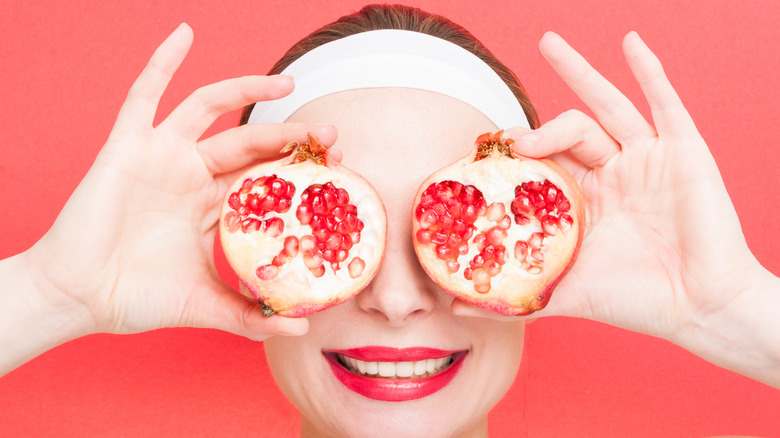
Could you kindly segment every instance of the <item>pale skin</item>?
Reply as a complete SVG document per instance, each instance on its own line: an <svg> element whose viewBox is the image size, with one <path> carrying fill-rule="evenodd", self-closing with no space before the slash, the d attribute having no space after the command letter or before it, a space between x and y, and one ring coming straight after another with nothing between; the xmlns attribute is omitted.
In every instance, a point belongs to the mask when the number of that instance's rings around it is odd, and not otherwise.
<svg viewBox="0 0 780 438"><path fill-rule="evenodd" d="M72 339L96 332L131 333L171 326L213 327L261 341L276 335L302 335L309 329L309 319L262 318L259 306L220 281L214 268L212 250L219 203L236 173L259 160L274 158L284 142L303 139L308 131L315 132L328 147L336 141L336 128L303 123L246 126L232 129L203 140L198 139L218 115L255 101L280 97L292 90L292 80L282 77L244 77L206 86L188 97L162 124L151 126L160 96L192 43L192 30L182 25L159 47L131 90L106 145L48 233L28 251L0 262L0 374L6 373L43 352ZM516 150L525 155L551 156L569 169L582 186L588 202L589 225L578 262L560 284L547 309L538 314L582 317L667 339L720 366L780 389L780 324L774 314L780 307L780 280L757 262L747 247L735 213L710 152L650 50L632 33L623 40L625 56L651 107L653 121L646 121L626 98L553 33L544 36L539 47L552 66L595 114L596 121L577 111L566 112L532 133L519 128L507 133L517 139ZM513 324L496 315L454 300L450 308L454 315L499 319L490 323ZM478 419L470 436L485 436L487 424ZM702 217L718 218L703 223Z"/></svg>
<svg viewBox="0 0 780 438"><path fill-rule="evenodd" d="M370 284L352 300L309 317L310 329L305 336L269 338L265 343L265 352L276 383L301 414L302 437L421 436L435 438L487 436L488 412L502 398L514 379L522 357L525 322L521 320L508 322L454 315L450 310L454 299L437 286L423 271L411 245L411 213L414 194L426 176L468 154L478 134L495 130L495 126L473 107L450 97L422 90L387 88L349 91L321 97L305 105L287 120L299 122L323 121L339 127L339 137L334 147L343 152L343 164L365 176L381 197L388 217L387 246L381 268ZM323 350L343 350L366 346L380 346L400 348L427 347L450 351L468 351L468 355L456 377L443 389L420 399L398 403L376 401L353 392L335 378L322 354ZM377 424L382 424L381 435L377 430Z"/></svg>

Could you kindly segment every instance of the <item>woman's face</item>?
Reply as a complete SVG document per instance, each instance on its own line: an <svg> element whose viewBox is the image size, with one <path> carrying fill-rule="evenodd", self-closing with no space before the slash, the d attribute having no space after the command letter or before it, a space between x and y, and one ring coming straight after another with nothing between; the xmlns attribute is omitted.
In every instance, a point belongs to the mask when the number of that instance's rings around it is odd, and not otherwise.
<svg viewBox="0 0 780 438"><path fill-rule="evenodd" d="M350 91L322 97L304 106L288 120L334 124L340 133L336 146L344 152L343 164L365 177L381 195L388 215L387 250L380 270L369 286L351 301L310 316L310 331L303 337L275 337L264 342L268 361L278 385L301 413L303 434L343 436L456 436L486 432L486 414L511 386L521 359L524 323L508 323L485 319L454 316L449 310L453 298L434 284L420 267L413 250L411 236L411 214L413 197L426 176L468 154L477 136L497 128L474 108L453 98L425 91L405 89L374 89ZM340 362L347 362L391 377L357 375ZM397 378L408 374L410 367L423 375L419 379ZM448 367L436 359L443 355L453 364ZM395 362L413 362L395 367Z"/></svg>

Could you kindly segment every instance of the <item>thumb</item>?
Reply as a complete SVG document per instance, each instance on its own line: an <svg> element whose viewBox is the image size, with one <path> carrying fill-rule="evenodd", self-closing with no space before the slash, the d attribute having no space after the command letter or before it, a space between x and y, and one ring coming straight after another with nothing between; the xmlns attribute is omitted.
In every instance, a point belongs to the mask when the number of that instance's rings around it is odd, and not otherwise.
<svg viewBox="0 0 780 438"><path fill-rule="evenodd" d="M215 279L212 284L203 288L201 293L192 296L187 306L186 312L188 316L186 325L194 327L213 328L233 333L257 341L261 341L275 335L301 336L307 333L309 326L308 318L291 318L278 315L273 315L269 317L263 316L262 307L260 303L241 294L226 285L220 279Z"/></svg>

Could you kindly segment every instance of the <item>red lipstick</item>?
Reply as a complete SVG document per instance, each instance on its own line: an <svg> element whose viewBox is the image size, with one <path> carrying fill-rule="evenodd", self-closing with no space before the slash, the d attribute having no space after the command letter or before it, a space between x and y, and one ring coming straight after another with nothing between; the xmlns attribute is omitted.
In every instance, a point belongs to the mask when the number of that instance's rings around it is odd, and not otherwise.
<svg viewBox="0 0 780 438"><path fill-rule="evenodd" d="M450 383L460 369L468 351L464 350L449 351L424 347L400 348L370 346L344 350L331 350L323 352L335 377L349 389L370 399L395 402L414 400L434 394ZM439 367L432 372L428 372L416 377L382 377L370 369L364 374L353 367L354 362L344 358L345 357L368 363L377 362L384 362L388 363L430 361L438 359Z"/></svg>

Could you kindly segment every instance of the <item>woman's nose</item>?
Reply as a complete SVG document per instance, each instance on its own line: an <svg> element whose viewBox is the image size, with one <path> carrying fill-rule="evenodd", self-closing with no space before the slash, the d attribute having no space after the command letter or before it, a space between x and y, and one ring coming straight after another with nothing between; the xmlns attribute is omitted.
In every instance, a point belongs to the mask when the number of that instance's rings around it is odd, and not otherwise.
<svg viewBox="0 0 780 438"><path fill-rule="evenodd" d="M433 311L437 303L437 287L428 277L419 264L409 239L388 239L388 244L382 265L372 282L356 298L359 307L373 316L385 319L390 326L396 327L401 326L415 319L426 315Z"/></svg>

